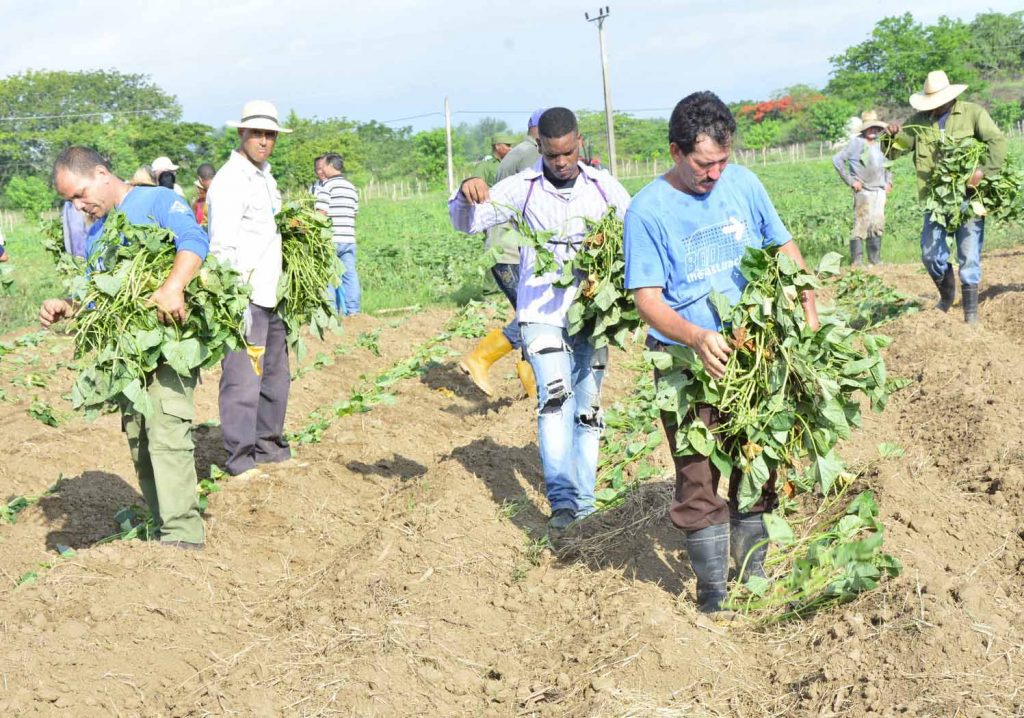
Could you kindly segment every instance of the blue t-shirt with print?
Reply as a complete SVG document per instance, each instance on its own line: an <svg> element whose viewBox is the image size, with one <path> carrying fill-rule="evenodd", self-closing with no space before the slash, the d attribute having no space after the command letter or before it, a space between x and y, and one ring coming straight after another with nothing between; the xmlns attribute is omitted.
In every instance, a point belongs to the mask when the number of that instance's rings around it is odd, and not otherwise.
<svg viewBox="0 0 1024 718"><path fill-rule="evenodd" d="M625 284L626 288L662 287L664 301L687 321L706 329L721 330L721 324L709 300L710 291L716 290L737 302L747 281L738 268L747 246L760 248L787 243L792 237L782 223L761 182L751 171L741 166L727 165L714 189L705 195L690 195L675 189L662 176L647 185L634 197L625 217L624 244L626 265ZM651 328L650 335L663 343L678 344Z"/></svg>
<svg viewBox="0 0 1024 718"><path fill-rule="evenodd" d="M155 224L173 231L177 251L190 251L205 260L209 247L209 239L207 233L196 221L194 215L184 199L168 188L158 187L134 187L115 209L124 213L132 224ZM101 235L106 218L105 217L92 224L86 242L86 256L91 256L95 243Z"/></svg>

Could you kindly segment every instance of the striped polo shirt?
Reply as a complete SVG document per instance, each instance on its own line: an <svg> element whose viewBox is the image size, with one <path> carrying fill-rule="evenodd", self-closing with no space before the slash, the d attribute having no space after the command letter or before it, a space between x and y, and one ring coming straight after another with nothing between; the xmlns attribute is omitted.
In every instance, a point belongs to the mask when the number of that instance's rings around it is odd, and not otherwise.
<svg viewBox="0 0 1024 718"><path fill-rule="evenodd" d="M338 243L355 243L355 221L358 210L358 194L356 189L349 181L339 175L323 180L316 192L315 209L324 211L331 220L333 225L333 242Z"/></svg>

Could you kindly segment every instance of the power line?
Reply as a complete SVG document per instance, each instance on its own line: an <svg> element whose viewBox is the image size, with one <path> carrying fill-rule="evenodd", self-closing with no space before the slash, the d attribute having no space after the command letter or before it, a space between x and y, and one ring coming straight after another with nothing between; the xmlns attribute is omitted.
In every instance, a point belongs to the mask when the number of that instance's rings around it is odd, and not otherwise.
<svg viewBox="0 0 1024 718"><path fill-rule="evenodd" d="M399 118L380 122L380 124L388 124L396 122L418 119L435 116L443 116L443 113L435 111L413 116Z"/></svg>
<svg viewBox="0 0 1024 718"><path fill-rule="evenodd" d="M143 114L161 112L177 109L172 107L166 108L155 108L143 110L116 110L92 112L80 113L67 113L47 115L40 115L13 117L0 117L0 122L5 122L44 119L58 119L68 117L83 117L134 114Z"/></svg>

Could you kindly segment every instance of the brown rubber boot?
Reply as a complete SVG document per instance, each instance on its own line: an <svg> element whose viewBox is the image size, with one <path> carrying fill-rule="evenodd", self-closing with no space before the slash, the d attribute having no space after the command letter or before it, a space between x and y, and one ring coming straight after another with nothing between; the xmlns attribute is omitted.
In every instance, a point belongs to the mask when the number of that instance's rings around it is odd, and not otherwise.
<svg viewBox="0 0 1024 718"><path fill-rule="evenodd" d="M535 399L537 395L537 388L535 376L531 365L525 360L519 360L517 363L517 373L526 394L528 398Z"/></svg>
<svg viewBox="0 0 1024 718"><path fill-rule="evenodd" d="M513 347L504 334L501 329L495 329L482 339L473 351L460 362L460 367L486 395L493 396L494 391L489 381L488 371L497 360L512 351Z"/></svg>

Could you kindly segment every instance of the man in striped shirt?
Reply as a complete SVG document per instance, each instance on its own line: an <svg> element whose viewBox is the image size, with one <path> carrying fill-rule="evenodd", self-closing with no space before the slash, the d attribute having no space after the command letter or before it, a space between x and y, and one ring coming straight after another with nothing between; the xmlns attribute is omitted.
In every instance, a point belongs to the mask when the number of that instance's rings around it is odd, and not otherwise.
<svg viewBox="0 0 1024 718"><path fill-rule="evenodd" d="M356 188L342 176L344 170L343 157L336 153L326 153L323 159L323 178L316 192L316 210L330 217L333 227L333 239L338 257L344 266L340 285L335 291L335 305L337 310L348 315L359 314L361 293L356 267L355 221L358 210L358 194Z"/></svg>
<svg viewBox="0 0 1024 718"><path fill-rule="evenodd" d="M558 532L594 511L594 495L599 441L604 425L600 405L600 390L607 363L607 346L595 351L587 336L567 334L567 314L576 290L554 286L561 271L535 272L536 249L521 245L517 311L523 344L536 377L538 392L538 437L546 491L552 512L549 528ZM472 235L520 216L532 232L547 235L546 244L560 265L572 259L581 245L586 231L586 218L598 220L612 205L621 217L630 203L630 195L615 178L579 161L580 138L576 116L564 107L545 110L538 121L540 158L532 167L500 181L491 189L480 177L465 180L449 201L450 220L455 229Z"/></svg>

